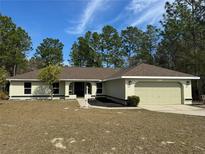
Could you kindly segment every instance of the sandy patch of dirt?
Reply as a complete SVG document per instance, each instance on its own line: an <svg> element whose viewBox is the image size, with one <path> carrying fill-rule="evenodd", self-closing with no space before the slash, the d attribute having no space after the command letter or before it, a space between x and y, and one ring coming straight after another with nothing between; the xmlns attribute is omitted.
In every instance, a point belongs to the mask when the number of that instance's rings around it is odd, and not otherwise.
<svg viewBox="0 0 205 154"><path fill-rule="evenodd" d="M71 153L81 153L86 154L109 153L123 154L130 153L155 153L159 154L188 153L195 153L203 154L205 151L205 132L204 134L205 122L204 117L190 116L174 114L153 112L144 110L123 110L123 114L121 110L80 109L77 101L17 101L9 103L10 101L1 105L0 106L0 154L27 153L32 154L41 153L45 154L56 153L64 154Z"/></svg>

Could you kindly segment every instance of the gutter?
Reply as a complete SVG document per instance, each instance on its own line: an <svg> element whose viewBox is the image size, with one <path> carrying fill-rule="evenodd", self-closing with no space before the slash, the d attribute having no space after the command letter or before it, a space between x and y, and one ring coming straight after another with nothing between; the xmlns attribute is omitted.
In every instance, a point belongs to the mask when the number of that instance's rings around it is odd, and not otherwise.
<svg viewBox="0 0 205 154"><path fill-rule="evenodd" d="M97 79L59 79L59 81L95 81L100 82L103 80ZM39 79L6 79L6 81L42 81Z"/></svg>
<svg viewBox="0 0 205 154"><path fill-rule="evenodd" d="M102 81L107 81L119 79L164 79L169 80L167 79L176 80L180 80L178 79L185 80L197 80L201 78L196 76L190 77L179 77L175 76L177 77L169 76L119 76L121 77L109 78Z"/></svg>
<svg viewBox="0 0 205 154"><path fill-rule="evenodd" d="M102 80L98 79L59 79L59 81L94 81L98 82L107 81L119 79L152 79L171 80L169 79L174 80L198 80L201 78L196 76L190 77L179 77L175 76L177 77L169 76L119 76L121 77L110 78ZM5 79L8 81L42 81L39 79Z"/></svg>

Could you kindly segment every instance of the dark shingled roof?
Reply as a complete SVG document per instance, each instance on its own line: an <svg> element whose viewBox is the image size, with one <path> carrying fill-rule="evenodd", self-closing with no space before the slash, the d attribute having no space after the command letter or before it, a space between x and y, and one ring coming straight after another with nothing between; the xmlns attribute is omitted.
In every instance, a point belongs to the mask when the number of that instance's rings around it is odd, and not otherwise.
<svg viewBox="0 0 205 154"><path fill-rule="evenodd" d="M140 64L140 65L129 68L123 69L99 68L89 67L65 67L62 71L59 76L59 79L95 79L99 80L117 78L123 76L158 76L181 77L195 77L193 75L167 69L152 65L144 64ZM30 72L14 76L8 79L38 79L38 74L40 71L41 70L36 70Z"/></svg>
<svg viewBox="0 0 205 154"><path fill-rule="evenodd" d="M146 64L139 64L141 65L131 67L126 69L122 69L116 73L108 77L111 78L115 78L121 76L163 76L167 77L165 76L174 77L194 77L193 75L176 71L160 67L152 65Z"/></svg>
<svg viewBox="0 0 205 154"><path fill-rule="evenodd" d="M109 77L110 76L117 72L119 69L106 68L102 68L86 67L64 67L62 71L59 76L59 79L93 79L102 80ZM10 79L38 79L38 75L40 71L41 70L36 70L34 71L28 72L23 74L17 75L13 77L9 78Z"/></svg>

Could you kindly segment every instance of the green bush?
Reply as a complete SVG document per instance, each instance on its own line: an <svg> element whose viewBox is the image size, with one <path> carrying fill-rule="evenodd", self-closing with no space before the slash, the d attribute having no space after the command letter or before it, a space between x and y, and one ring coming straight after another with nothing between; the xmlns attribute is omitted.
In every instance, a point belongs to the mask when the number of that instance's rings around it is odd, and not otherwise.
<svg viewBox="0 0 205 154"><path fill-rule="evenodd" d="M6 93L2 91L0 91L0 100L7 100L9 98L7 93Z"/></svg>
<svg viewBox="0 0 205 154"><path fill-rule="evenodd" d="M140 100L139 96L129 96L128 99L128 104L126 105L131 106L136 106L134 107L138 106L138 105L140 101Z"/></svg>

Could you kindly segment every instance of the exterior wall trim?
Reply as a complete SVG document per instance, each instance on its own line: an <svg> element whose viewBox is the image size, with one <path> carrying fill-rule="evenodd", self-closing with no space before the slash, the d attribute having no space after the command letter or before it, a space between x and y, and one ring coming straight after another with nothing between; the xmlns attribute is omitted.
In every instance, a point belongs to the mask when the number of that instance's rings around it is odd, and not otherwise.
<svg viewBox="0 0 205 154"><path fill-rule="evenodd" d="M59 81L98 81L99 82L103 80L95 79L59 79ZM39 79L5 79L8 81L42 81Z"/></svg>
<svg viewBox="0 0 205 154"><path fill-rule="evenodd" d="M13 96L9 96L12 97L52 97L49 95L15 95ZM61 95L53 95L53 97L67 97L69 96Z"/></svg>
<svg viewBox="0 0 205 154"><path fill-rule="evenodd" d="M190 79L197 80L201 78L196 76L192 77L183 77L175 76L177 77L171 76L121 76L119 77L113 78L109 78L102 81L106 81L120 79L169 79L176 80L180 79L185 80Z"/></svg>
<svg viewBox="0 0 205 154"><path fill-rule="evenodd" d="M112 96L108 95L96 95L96 97L108 97L116 99L123 101L127 101L127 99L124 99Z"/></svg>
<svg viewBox="0 0 205 154"><path fill-rule="evenodd" d="M121 76L121 78L130 79L128 78L133 79L133 78L140 79L200 79L200 77L181 77L175 76L177 77L169 76Z"/></svg>
<svg viewBox="0 0 205 154"><path fill-rule="evenodd" d="M180 79L186 79L184 80L190 79L197 80L201 78L196 76L192 77L183 77L175 76L177 77L171 76L119 76L121 77L110 78L102 80L98 79L59 79L59 81L97 81L99 82L112 80L121 79L177 79L175 80ZM8 81L42 81L39 79L5 79Z"/></svg>
<svg viewBox="0 0 205 154"><path fill-rule="evenodd" d="M8 81L40 81L42 80L36 79L5 79Z"/></svg>
<svg viewBox="0 0 205 154"><path fill-rule="evenodd" d="M59 81L99 81L99 82L103 80L97 79L59 79Z"/></svg>

